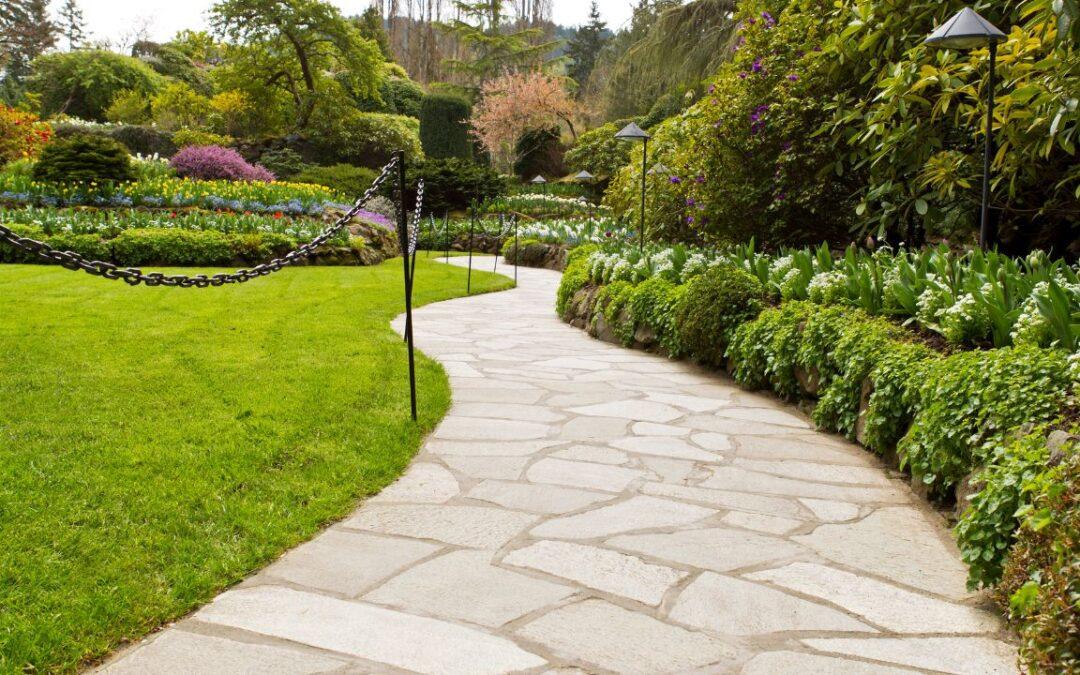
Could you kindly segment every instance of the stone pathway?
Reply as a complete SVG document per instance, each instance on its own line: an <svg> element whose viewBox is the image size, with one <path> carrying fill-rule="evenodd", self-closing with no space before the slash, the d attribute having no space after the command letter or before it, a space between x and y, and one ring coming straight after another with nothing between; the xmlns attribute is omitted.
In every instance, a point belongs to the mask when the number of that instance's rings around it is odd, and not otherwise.
<svg viewBox="0 0 1080 675"><path fill-rule="evenodd" d="M596 341L556 319L552 304L558 273L521 268L519 289L427 306L416 313L417 346L446 365L454 392L453 408L401 479L342 521L189 617L121 654L102 670L109 673L320 673L687 672L760 674L937 672L985 674L1015 672L1015 652L999 619L964 590L965 570L941 521L863 449L812 429L802 415L768 396L744 392L723 376Z"/></svg>

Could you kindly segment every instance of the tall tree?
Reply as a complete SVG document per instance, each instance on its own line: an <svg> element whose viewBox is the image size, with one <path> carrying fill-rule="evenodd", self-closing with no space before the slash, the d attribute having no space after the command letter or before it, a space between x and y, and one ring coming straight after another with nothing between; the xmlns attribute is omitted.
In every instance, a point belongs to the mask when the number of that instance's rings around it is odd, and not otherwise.
<svg viewBox="0 0 1080 675"><path fill-rule="evenodd" d="M504 11L504 0L456 0L455 6L461 16L439 27L458 39L464 51L463 57L446 60L449 68L465 77L465 86L477 93L487 81L505 72L513 72L541 64L558 43L544 40L544 29L528 27L515 30L508 28Z"/></svg>
<svg viewBox="0 0 1080 675"><path fill-rule="evenodd" d="M474 108L471 120L474 135L500 168L508 169L526 148L517 144L526 132L556 128L562 123L566 124L572 135L576 135L573 123L576 107L559 79L539 71L505 74L484 84L480 103Z"/></svg>
<svg viewBox="0 0 1080 675"><path fill-rule="evenodd" d="M597 2L593 0L590 10L588 23L579 27L569 41L567 54L572 62L568 70L569 76L581 86L586 83L595 66L598 55L610 38L606 29L606 24L600 17Z"/></svg>
<svg viewBox="0 0 1080 675"><path fill-rule="evenodd" d="M76 0L65 0L59 12L59 31L67 41L69 50L79 49L86 37L83 13Z"/></svg>
<svg viewBox="0 0 1080 675"><path fill-rule="evenodd" d="M2 71L2 89L6 100L11 102L20 95L23 81L30 72L30 63L38 56L53 48L57 41L57 26L50 20L47 0L0 0L0 67Z"/></svg>
<svg viewBox="0 0 1080 675"><path fill-rule="evenodd" d="M211 24L217 33L234 41L236 45L231 52L236 69L261 80L260 87L282 89L294 103L294 124L297 129L307 128L320 97L334 91L333 80L345 81L352 92L377 99L383 59L377 43L361 36L355 25L343 17L334 6L320 0L222 0L211 10Z"/></svg>
<svg viewBox="0 0 1080 675"><path fill-rule="evenodd" d="M383 18L378 7L371 5L361 14L352 19L361 36L376 43L385 59L389 60L393 59L388 35L385 29Z"/></svg>

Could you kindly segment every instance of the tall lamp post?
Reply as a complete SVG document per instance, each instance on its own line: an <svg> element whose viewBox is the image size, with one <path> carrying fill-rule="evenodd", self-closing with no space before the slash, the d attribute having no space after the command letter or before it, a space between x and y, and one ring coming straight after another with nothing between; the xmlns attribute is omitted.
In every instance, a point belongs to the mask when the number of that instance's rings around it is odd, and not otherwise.
<svg viewBox="0 0 1080 675"><path fill-rule="evenodd" d="M984 149L983 174L979 242L980 248L987 249L995 243L996 233L991 231L989 214L990 174L991 157L994 151L993 132L994 91L996 83L996 65L997 45L1006 40L1006 35L996 27L970 8L965 7L928 36L923 42L928 46L948 49L967 50L989 47L989 74L987 92L986 135Z"/></svg>
<svg viewBox="0 0 1080 675"><path fill-rule="evenodd" d="M580 185L590 185L594 179L594 176L586 170L582 170L573 177ZM591 202L582 195L581 200L589 203L590 209L590 220L592 217Z"/></svg>
<svg viewBox="0 0 1080 675"><path fill-rule="evenodd" d="M547 182L545 178L541 175L536 175L531 181L532 184L539 186L545 186ZM546 194L546 187L542 188L543 194Z"/></svg>
<svg viewBox="0 0 1080 675"><path fill-rule="evenodd" d="M642 140L641 191L640 231L639 235L639 249L643 250L645 238L645 218L647 145L650 135L643 130L635 122L631 122L615 134L615 138L627 140Z"/></svg>

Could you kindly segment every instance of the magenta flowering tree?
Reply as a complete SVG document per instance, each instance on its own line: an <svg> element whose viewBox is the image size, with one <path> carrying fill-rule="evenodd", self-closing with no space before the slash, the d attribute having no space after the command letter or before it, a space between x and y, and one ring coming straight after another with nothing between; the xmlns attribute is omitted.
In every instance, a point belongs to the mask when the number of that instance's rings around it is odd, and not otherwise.
<svg viewBox="0 0 1080 675"><path fill-rule="evenodd" d="M275 180L274 174L261 165L248 163L235 149L212 145L207 146L189 146L182 149L173 156L170 163L180 177L204 180L223 180L253 182L269 182Z"/></svg>

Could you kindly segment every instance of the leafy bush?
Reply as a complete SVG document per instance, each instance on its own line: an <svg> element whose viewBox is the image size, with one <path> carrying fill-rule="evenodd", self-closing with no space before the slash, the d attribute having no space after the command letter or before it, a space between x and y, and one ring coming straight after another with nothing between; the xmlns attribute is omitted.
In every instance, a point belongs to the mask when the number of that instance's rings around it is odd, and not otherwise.
<svg viewBox="0 0 1080 675"><path fill-rule="evenodd" d="M15 160L36 157L52 137L52 127L47 123L39 121L37 116L16 110L8 106L0 104L0 166Z"/></svg>
<svg viewBox="0 0 1080 675"><path fill-rule="evenodd" d="M560 139L560 132L558 127L526 131L517 141L515 150L514 173L523 180L530 180L537 175L552 176L561 176L567 173L564 157L565 152Z"/></svg>
<svg viewBox="0 0 1080 675"><path fill-rule="evenodd" d="M469 133L468 120L471 113L471 106L464 98L446 94L431 94L423 98L420 108L420 137L424 152L428 157L437 159L448 158L472 159L472 151Z"/></svg>
<svg viewBox="0 0 1080 675"><path fill-rule="evenodd" d="M1080 614L1077 610L1077 600L1080 596L1080 510L1080 448L1074 439L1060 454L1052 458L1049 472L1037 479L1038 489L1031 490L1031 504L1021 509L1022 526L1007 560L998 596L1019 628L1021 638L1020 659L1031 672L1066 673L1080 671Z"/></svg>
<svg viewBox="0 0 1080 675"><path fill-rule="evenodd" d="M428 159L422 162L410 164L407 168L408 200L415 200L415 191L418 180L422 178L425 183L425 207L434 212L463 209L475 200L479 202L503 194L506 189L505 179L493 169L467 160L452 158L447 159Z"/></svg>
<svg viewBox="0 0 1080 675"><path fill-rule="evenodd" d="M799 394L799 385L794 373L800 345L802 326L819 308L809 303L801 302L786 302L775 308L765 309L756 319L740 325L734 330L727 353L734 362L734 378L746 387L756 389L770 386L781 396L792 398Z"/></svg>
<svg viewBox="0 0 1080 675"><path fill-rule="evenodd" d="M602 125L579 135L571 149L567 151L565 158L567 165L574 171L585 170L602 180L612 176L621 168L629 162L633 144L615 138L615 134L631 120L624 119Z"/></svg>
<svg viewBox="0 0 1080 675"><path fill-rule="evenodd" d="M678 285L662 277L652 277L634 288L630 301L631 326L647 325L655 334L657 343L673 358L681 355L684 348L676 322L679 315L677 310L690 289L690 285Z"/></svg>
<svg viewBox="0 0 1080 675"><path fill-rule="evenodd" d="M600 248L594 244L587 244L572 249L568 255L566 266L557 291L556 306L557 315L565 317L569 302L576 293L590 282L589 269L589 256Z"/></svg>
<svg viewBox="0 0 1080 675"><path fill-rule="evenodd" d="M121 232L112 242L117 260L124 260L127 265L138 266L154 264L215 266L228 264L234 258L228 235L213 231L160 230L144 230L134 229Z"/></svg>
<svg viewBox="0 0 1080 675"><path fill-rule="evenodd" d="M33 74L28 82L29 90L40 96L42 114L47 117L62 113L89 120L103 121L107 110L119 93L134 90L150 96L161 87L162 78L140 60L108 51L79 49L74 51L49 53L36 58L33 64Z"/></svg>
<svg viewBox="0 0 1080 675"><path fill-rule="evenodd" d="M415 118L391 114L361 112L357 110L335 108L316 113L310 138L321 148L324 154L340 162L371 168L381 168L397 150L404 151L408 160L413 162L423 157L419 134L419 121Z"/></svg>
<svg viewBox="0 0 1080 675"><path fill-rule="evenodd" d="M595 322L597 316L602 316L624 346L630 346L633 342L635 330L635 320L632 314L620 321L623 310L628 309L636 287L628 281L616 281L601 288L597 295L594 319Z"/></svg>
<svg viewBox="0 0 1080 675"><path fill-rule="evenodd" d="M177 148L173 141L171 136L152 127L131 125L119 125L109 130L108 135L123 144L132 153L150 156L156 155L164 157L168 157L175 153Z"/></svg>
<svg viewBox="0 0 1080 675"><path fill-rule="evenodd" d="M233 140L231 137L196 129L188 129L184 128L177 131L171 135L172 142L177 148L181 148L193 146L227 146L231 144Z"/></svg>
<svg viewBox="0 0 1080 675"><path fill-rule="evenodd" d="M183 148L172 157L170 163L180 177L207 180L253 181L269 182L274 180L274 175L260 165L250 165L235 149L212 145L210 146L190 146Z"/></svg>
<svg viewBox="0 0 1080 675"><path fill-rule="evenodd" d="M757 316L766 305L768 295L758 279L743 270L731 267L719 267L710 270L692 280L677 309L675 321L679 340L687 354L704 363L722 367L729 340L737 327Z"/></svg>
<svg viewBox="0 0 1080 675"><path fill-rule="evenodd" d="M113 140L97 136L85 135L58 140L45 147L33 170L33 179L47 183L81 183L115 181L119 182L132 180L135 176L129 153L122 145Z"/></svg>
<svg viewBox="0 0 1080 675"><path fill-rule="evenodd" d="M295 182L321 185L329 188L351 199L357 198L368 188L378 175L374 169L353 166L348 164L337 164L332 166L308 166L292 178Z"/></svg>
<svg viewBox="0 0 1080 675"><path fill-rule="evenodd" d="M140 125L149 123L151 119L150 100L145 93L135 90L126 90L118 93L105 112L105 117L109 122L133 125Z"/></svg>
<svg viewBox="0 0 1080 675"><path fill-rule="evenodd" d="M397 115L419 118L421 113L421 108L424 97L424 91L417 83L406 77L386 77L380 87L379 92L384 104L381 112Z"/></svg>
<svg viewBox="0 0 1080 675"><path fill-rule="evenodd" d="M943 495L975 466L983 465L1003 442L1010 431L1024 424L1050 422L1061 413L1073 383L1070 378L1066 352L1028 347L1011 347L986 351L960 352L935 362L926 370L918 387L920 406L909 431L898 447L903 462L911 468L912 475L926 484L936 494Z"/></svg>
<svg viewBox="0 0 1080 675"><path fill-rule="evenodd" d="M290 178L308 168L301 155L291 148L285 147L269 150L261 154L258 158L258 163L280 178ZM315 181L298 181L302 182L317 182Z"/></svg>
<svg viewBox="0 0 1080 675"><path fill-rule="evenodd" d="M194 91L189 85L178 82L170 82L152 97L150 106L152 118L157 126L164 131L176 131L180 129L203 129L208 125L213 109L210 99Z"/></svg>

